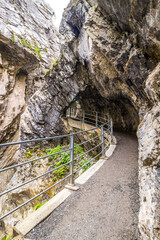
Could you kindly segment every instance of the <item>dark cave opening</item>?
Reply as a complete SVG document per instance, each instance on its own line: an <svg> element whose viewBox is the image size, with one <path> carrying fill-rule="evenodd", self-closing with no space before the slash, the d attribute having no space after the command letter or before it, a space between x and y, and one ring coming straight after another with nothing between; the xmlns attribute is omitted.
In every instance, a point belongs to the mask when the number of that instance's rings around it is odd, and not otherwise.
<svg viewBox="0 0 160 240"><path fill-rule="evenodd" d="M114 130L119 131L130 132L136 132L137 128L139 124L139 118L137 110L135 108L129 99L121 95L116 95L108 97L103 97L99 94L98 90L94 87L89 86L83 91L78 93L70 105L71 106L75 106L80 105L81 108L86 111L95 111L100 112L101 115L105 114L109 114L112 117L113 121L113 126Z"/></svg>
<svg viewBox="0 0 160 240"><path fill-rule="evenodd" d="M77 26L72 24L73 23L68 21L67 24L68 22L68 24L71 28L76 37L77 39L80 33L80 31Z"/></svg>

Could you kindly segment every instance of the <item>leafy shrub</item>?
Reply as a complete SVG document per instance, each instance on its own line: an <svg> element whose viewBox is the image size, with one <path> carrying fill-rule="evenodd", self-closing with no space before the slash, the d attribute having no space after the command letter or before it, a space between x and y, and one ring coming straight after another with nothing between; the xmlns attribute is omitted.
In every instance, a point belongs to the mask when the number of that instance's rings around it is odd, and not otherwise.
<svg viewBox="0 0 160 240"><path fill-rule="evenodd" d="M64 152L62 153L61 154L61 160L55 164L55 168L56 168L60 166L69 162L70 160L70 156L69 152ZM54 171L53 174L58 177L62 177L65 173L65 172L69 170L69 166L64 166Z"/></svg>
<svg viewBox="0 0 160 240"><path fill-rule="evenodd" d="M83 168L83 172L84 172L87 170L91 167L91 163L89 163L87 164L87 162L89 162L88 160L83 160L83 161L79 162L79 165L82 167L82 166L84 166ZM85 165L86 164L86 165ZM85 166L84 165L85 165Z"/></svg>
<svg viewBox="0 0 160 240"><path fill-rule="evenodd" d="M48 155L56 153L62 151L62 147L58 145L58 146L52 149L53 148L46 149L46 151ZM55 155L48 157L50 158L47 158L51 160L56 159L59 154L55 154Z"/></svg>
<svg viewBox="0 0 160 240"><path fill-rule="evenodd" d="M83 153L83 148L81 146L77 146L77 144L75 144L74 152L74 156L75 155Z"/></svg>
<svg viewBox="0 0 160 240"><path fill-rule="evenodd" d="M53 179L54 183L55 182L57 181L57 177L55 176Z"/></svg>
<svg viewBox="0 0 160 240"><path fill-rule="evenodd" d="M62 177L65 173L66 168L65 167L65 166L62 167L54 171L53 174L58 177Z"/></svg>
<svg viewBox="0 0 160 240"><path fill-rule="evenodd" d="M61 165L69 162L70 160L70 153L68 152L64 152L62 153L61 154Z"/></svg>

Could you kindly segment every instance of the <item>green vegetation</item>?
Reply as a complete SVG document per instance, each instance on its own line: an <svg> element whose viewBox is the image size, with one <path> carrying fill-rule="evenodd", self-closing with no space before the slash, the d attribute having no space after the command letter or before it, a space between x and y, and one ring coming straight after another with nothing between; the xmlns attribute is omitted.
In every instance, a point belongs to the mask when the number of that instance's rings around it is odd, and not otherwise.
<svg viewBox="0 0 160 240"><path fill-rule="evenodd" d="M35 211L45 204L47 201L40 203L35 206L34 209Z"/></svg>
<svg viewBox="0 0 160 240"><path fill-rule="evenodd" d="M44 78L48 73L49 71L54 69L54 66L55 68L58 63L58 61L59 63L62 57L62 54L60 54L59 58L54 61L52 61L50 69L47 69L45 73Z"/></svg>
<svg viewBox="0 0 160 240"><path fill-rule="evenodd" d="M30 149L28 150L27 151L25 155L26 158L28 158L32 157L32 150Z"/></svg>
<svg viewBox="0 0 160 240"><path fill-rule="evenodd" d="M13 34L11 37L11 39L14 43L15 42L15 38Z"/></svg>
<svg viewBox="0 0 160 240"><path fill-rule="evenodd" d="M69 151L60 153L59 154L56 152L59 152L63 150L63 149L59 144L58 146L52 149L51 148L47 149L46 150L47 154L56 154L54 155L49 157L48 159L52 160L52 165L56 159L58 159L60 160L56 162L54 167L57 168L59 167L61 168L54 170L53 172L54 176L53 181L56 182L58 177L59 178L60 178L64 176L69 170L69 165L63 166L61 165L63 165L67 163L69 163L70 159L70 153ZM80 146L76 146L78 147L74 148L74 156L75 156L79 155L83 153L83 148ZM79 158L83 159L83 156ZM75 146L77 145L76 143Z"/></svg>
<svg viewBox="0 0 160 240"><path fill-rule="evenodd" d="M34 41L34 46L32 46L32 44L30 42L23 38L21 38L21 42L23 46L24 47L28 47L34 54L39 56L40 60L42 60L42 56L40 52L41 51L40 48L39 48L37 43L35 42ZM45 50L47 51L46 47Z"/></svg>
<svg viewBox="0 0 160 240"><path fill-rule="evenodd" d="M66 169L64 168L67 166L64 166L60 168L59 169L54 171L53 174L58 177L60 178L61 177L65 174Z"/></svg>
<svg viewBox="0 0 160 240"><path fill-rule="evenodd" d="M40 48L39 48L37 43L35 41L34 44L34 54L39 56L39 57L42 61L42 57L40 52Z"/></svg>
<svg viewBox="0 0 160 240"><path fill-rule="evenodd" d="M45 164L48 166L51 166L59 169L57 169L52 172L53 174L52 181L56 182L67 174L69 170L70 152L70 150L69 150L65 152L60 152L65 149L64 148L64 147L59 145L53 148L42 149L41 150L42 146L36 146L32 149L28 149L25 155L26 158L37 157L37 156L40 157L48 155L53 155L48 157L49 162ZM79 157L76 159L78 160L74 162L74 168L75 170L84 165L86 165L83 167L83 171L85 171L91 166L91 162L87 164L88 160L85 159L85 153L83 156L79 156L82 155L84 152L83 147L76 144L74 144L74 158ZM37 205L34 207L37 209L44 203L41 203ZM36 166L40 167L42 166L41 162L36 164L38 165ZM69 145L65 146L69 149ZM35 163L31 163L32 167L34 164ZM63 167L64 164L68 164L64 166ZM78 161L81 160L80 162Z"/></svg>
<svg viewBox="0 0 160 240"><path fill-rule="evenodd" d="M83 168L83 172L84 172L87 170L91 167L91 163L89 163L87 164L87 162L89 162L89 160L83 160L83 161L79 162L79 164L81 167L84 166ZM86 164L86 165L85 164ZM85 165L85 166L84 165Z"/></svg>
<svg viewBox="0 0 160 240"><path fill-rule="evenodd" d="M52 62L50 70L54 70L52 69L57 65L58 61L58 59L54 60L56 61L52 61Z"/></svg>
<svg viewBox="0 0 160 240"><path fill-rule="evenodd" d="M58 63L58 61L59 63L62 57L62 54L60 54L59 58L54 61L53 60L51 66L50 70L54 70L53 69Z"/></svg>
<svg viewBox="0 0 160 240"><path fill-rule="evenodd" d="M57 181L57 177L55 176L53 179L54 183L55 182Z"/></svg>
<svg viewBox="0 0 160 240"><path fill-rule="evenodd" d="M68 11L72 9L72 7L76 6L80 1L83 1L81 0L77 0L77 1L72 3L71 7L67 8L66 7L66 11Z"/></svg>
<svg viewBox="0 0 160 240"><path fill-rule="evenodd" d="M26 40L23 38L21 38L21 42L24 48L25 46L26 48Z"/></svg>
<svg viewBox="0 0 160 240"><path fill-rule="evenodd" d="M14 32L12 31L10 31L11 35L11 39L14 43L15 41Z"/></svg>
<svg viewBox="0 0 160 240"><path fill-rule="evenodd" d="M64 152L60 154L61 156L61 160L55 164L55 168L59 167L64 164L68 163L70 160L70 153L68 152ZM66 172L67 171L69 170L69 166L65 165L67 166L64 166L54 171L53 174L58 177L59 177L63 176Z"/></svg>
<svg viewBox="0 0 160 240"><path fill-rule="evenodd" d="M82 0L77 0L76 2L72 3L72 7L77 5L79 1L80 2Z"/></svg>
<svg viewBox="0 0 160 240"><path fill-rule="evenodd" d="M46 52L47 54L48 52L47 48L44 48L44 49Z"/></svg>
<svg viewBox="0 0 160 240"><path fill-rule="evenodd" d="M46 151L48 155L53 154L57 152L58 152L62 151L62 147L58 145L58 146L52 149L51 148L47 149L46 150ZM57 158L58 154L56 154L54 155L49 157L48 159L52 160Z"/></svg>
<svg viewBox="0 0 160 240"><path fill-rule="evenodd" d="M33 50L32 46L28 41L27 46L31 51Z"/></svg>
<svg viewBox="0 0 160 240"><path fill-rule="evenodd" d="M93 7L95 11L97 10L98 6L98 4L95 4Z"/></svg>
<svg viewBox="0 0 160 240"><path fill-rule="evenodd" d="M13 236L11 234L10 236L6 237L8 236L3 237L1 240L9 240L13 239Z"/></svg>
<svg viewBox="0 0 160 240"><path fill-rule="evenodd" d="M45 73L44 78L50 71L50 69L47 69Z"/></svg>
<svg viewBox="0 0 160 240"><path fill-rule="evenodd" d="M74 149L74 155L78 155L79 153L79 155L83 153L83 148L81 146L77 146L77 144L74 144L75 148Z"/></svg>

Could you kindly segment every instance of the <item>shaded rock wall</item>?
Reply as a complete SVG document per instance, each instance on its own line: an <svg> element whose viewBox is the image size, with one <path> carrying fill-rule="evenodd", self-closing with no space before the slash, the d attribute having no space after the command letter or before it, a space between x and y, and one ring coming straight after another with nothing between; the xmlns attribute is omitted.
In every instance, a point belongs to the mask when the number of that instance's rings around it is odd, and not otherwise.
<svg viewBox="0 0 160 240"><path fill-rule="evenodd" d="M122 0L118 1L114 0L98 0L98 3L103 10L106 14L106 17L112 21L116 22L117 26L122 32L127 34L134 33L132 40L137 46L142 47L143 50L152 57L155 58L160 59L160 47L159 43L160 39L160 28L159 24L160 18L160 7L159 9L160 1L158 0L134 0L136 1L128 0Z"/></svg>

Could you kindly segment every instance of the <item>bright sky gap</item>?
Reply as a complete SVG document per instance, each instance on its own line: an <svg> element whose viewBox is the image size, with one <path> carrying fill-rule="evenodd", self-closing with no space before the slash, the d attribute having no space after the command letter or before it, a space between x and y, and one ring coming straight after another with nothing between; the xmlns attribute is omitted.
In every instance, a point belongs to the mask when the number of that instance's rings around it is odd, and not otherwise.
<svg viewBox="0 0 160 240"><path fill-rule="evenodd" d="M66 8L69 2L69 0L57 0L59 1L55 0L45 0L45 2L49 3L49 4L53 9L56 15L56 19L55 24L58 29L61 21L61 20L64 9L65 8Z"/></svg>

